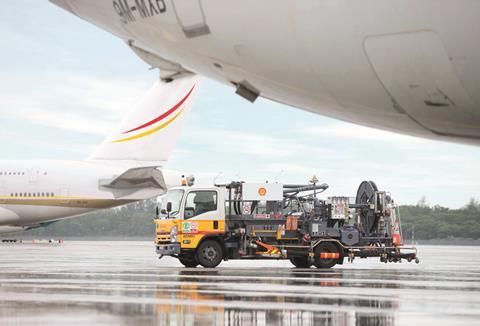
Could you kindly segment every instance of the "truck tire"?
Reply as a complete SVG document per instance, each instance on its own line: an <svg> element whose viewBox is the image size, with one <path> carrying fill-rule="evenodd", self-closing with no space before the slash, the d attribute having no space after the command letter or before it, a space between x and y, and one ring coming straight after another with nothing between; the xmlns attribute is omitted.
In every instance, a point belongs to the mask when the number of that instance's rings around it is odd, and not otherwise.
<svg viewBox="0 0 480 326"><path fill-rule="evenodd" d="M187 255L181 256L178 258L181 264L182 264L186 267L190 267L192 268L198 266L199 263L198 262L195 257L195 255L191 254L192 255Z"/></svg>
<svg viewBox="0 0 480 326"><path fill-rule="evenodd" d="M220 244L216 241L212 240L206 240L200 244L196 251L196 260L204 267L209 268L213 268L220 264L223 259L223 251Z"/></svg>
<svg viewBox="0 0 480 326"><path fill-rule="evenodd" d="M291 259L290 257L290 262L297 268L309 268L311 267L311 263L309 261L308 257L292 257Z"/></svg>
<svg viewBox="0 0 480 326"><path fill-rule="evenodd" d="M336 265L341 257L341 253L338 247L334 243L330 242L321 242L314 250L314 264L317 268L321 268L326 269L331 268ZM333 254L333 256L338 255L338 257L328 258L322 258L321 255L323 253L327 255Z"/></svg>

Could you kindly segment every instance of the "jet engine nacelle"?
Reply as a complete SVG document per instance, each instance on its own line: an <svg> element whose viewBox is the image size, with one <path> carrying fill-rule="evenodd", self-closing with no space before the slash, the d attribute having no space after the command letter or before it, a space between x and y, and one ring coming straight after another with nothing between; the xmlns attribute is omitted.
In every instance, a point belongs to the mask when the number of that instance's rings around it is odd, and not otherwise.
<svg viewBox="0 0 480 326"><path fill-rule="evenodd" d="M1 207L0 208L0 225L11 224L17 224L15 223L19 221L19 216L14 212L8 209Z"/></svg>
<svg viewBox="0 0 480 326"><path fill-rule="evenodd" d="M15 226L3 225L1 226L0 227L0 234L11 233L18 232L26 230L26 228L19 226Z"/></svg>

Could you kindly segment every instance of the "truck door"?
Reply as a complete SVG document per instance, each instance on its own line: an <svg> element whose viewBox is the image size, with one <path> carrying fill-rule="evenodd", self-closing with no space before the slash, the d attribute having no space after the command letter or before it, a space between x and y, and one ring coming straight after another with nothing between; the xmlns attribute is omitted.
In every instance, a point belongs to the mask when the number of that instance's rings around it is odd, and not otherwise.
<svg viewBox="0 0 480 326"><path fill-rule="evenodd" d="M187 193L184 201L183 212L183 219L178 228L178 232L182 235L178 238L183 248L197 248L200 242L206 237L213 236L217 236L225 231L225 218L223 212L219 211L221 206L219 200L219 194L217 190L211 189L205 190L193 190Z"/></svg>
<svg viewBox="0 0 480 326"><path fill-rule="evenodd" d="M173 0L173 6L179 23L182 28L184 33L187 38L192 38L211 33L206 21L201 1L202 0Z"/></svg>

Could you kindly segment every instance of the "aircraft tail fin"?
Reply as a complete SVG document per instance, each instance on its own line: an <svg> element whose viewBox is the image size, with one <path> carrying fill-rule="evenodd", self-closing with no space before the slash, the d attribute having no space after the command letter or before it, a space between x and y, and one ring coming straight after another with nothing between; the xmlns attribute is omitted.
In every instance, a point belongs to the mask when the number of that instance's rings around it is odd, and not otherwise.
<svg viewBox="0 0 480 326"><path fill-rule="evenodd" d="M156 82L146 95L126 117L121 123L100 145L88 159L92 160L127 161L137 161L140 165L157 162L160 167L168 160L182 131L186 116L191 107L201 80L197 75L188 76L165 83L160 81Z"/></svg>

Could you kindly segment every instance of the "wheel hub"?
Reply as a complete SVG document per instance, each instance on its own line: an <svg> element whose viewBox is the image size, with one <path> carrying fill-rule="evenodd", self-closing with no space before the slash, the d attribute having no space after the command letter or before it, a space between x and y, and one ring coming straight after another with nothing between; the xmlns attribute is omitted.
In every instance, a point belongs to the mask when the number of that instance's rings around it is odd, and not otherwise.
<svg viewBox="0 0 480 326"><path fill-rule="evenodd" d="M214 248L210 247L206 247L204 251L204 256L210 261L212 261L216 258L217 254L216 250Z"/></svg>

